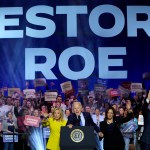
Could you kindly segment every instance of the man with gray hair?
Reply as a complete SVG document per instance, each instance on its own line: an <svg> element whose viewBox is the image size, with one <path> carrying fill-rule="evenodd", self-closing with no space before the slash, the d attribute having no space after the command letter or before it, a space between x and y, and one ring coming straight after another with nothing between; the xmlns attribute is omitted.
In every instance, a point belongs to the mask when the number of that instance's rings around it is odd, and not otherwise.
<svg viewBox="0 0 150 150"><path fill-rule="evenodd" d="M93 121L90 113L86 112L81 112L83 111L82 104L79 102L74 102L73 105L73 112L68 118L67 126L70 128L72 128L74 126L93 126L95 131L98 133L100 132L100 129L99 128ZM101 148L97 148L98 150Z"/></svg>

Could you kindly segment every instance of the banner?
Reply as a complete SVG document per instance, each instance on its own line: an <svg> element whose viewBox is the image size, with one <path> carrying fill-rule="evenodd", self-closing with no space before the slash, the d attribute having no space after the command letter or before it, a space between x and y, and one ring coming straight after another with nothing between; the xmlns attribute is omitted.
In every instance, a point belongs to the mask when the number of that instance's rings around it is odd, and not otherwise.
<svg viewBox="0 0 150 150"><path fill-rule="evenodd" d="M22 91L24 92L22 93L24 93L26 98L36 98L35 91L36 93L35 89L26 89Z"/></svg>
<svg viewBox="0 0 150 150"><path fill-rule="evenodd" d="M4 134L3 135L3 141L4 143L9 142L18 142L18 135L14 135L8 134L10 135Z"/></svg>
<svg viewBox="0 0 150 150"><path fill-rule="evenodd" d="M48 127L44 127L43 130L43 138L49 138L50 134L50 129Z"/></svg>
<svg viewBox="0 0 150 150"><path fill-rule="evenodd" d="M46 79L44 78L37 78L39 79L35 79L34 82L34 86L36 87L45 86L46 84Z"/></svg>
<svg viewBox="0 0 150 150"><path fill-rule="evenodd" d="M120 95L117 89L113 89L109 91L110 96L113 97L120 96Z"/></svg>
<svg viewBox="0 0 150 150"><path fill-rule="evenodd" d="M56 92L46 92L44 93L45 99L45 101L56 101L56 99L58 95L58 93Z"/></svg>
<svg viewBox="0 0 150 150"><path fill-rule="evenodd" d="M30 116L31 115L26 115L25 117L24 124L28 126L30 126L39 127L40 117Z"/></svg>
<svg viewBox="0 0 150 150"><path fill-rule="evenodd" d="M131 83L131 92L142 92L142 83Z"/></svg>
<svg viewBox="0 0 150 150"><path fill-rule="evenodd" d="M10 96L10 97L14 95L16 93L20 94L20 90L21 92L20 88L8 88L8 96Z"/></svg>
<svg viewBox="0 0 150 150"><path fill-rule="evenodd" d="M138 125L144 125L144 119L143 115L139 115L138 120Z"/></svg>
<svg viewBox="0 0 150 150"><path fill-rule="evenodd" d="M78 80L78 93L82 96L87 96L89 92L89 91L88 87L89 83L88 79L82 79Z"/></svg>
<svg viewBox="0 0 150 150"><path fill-rule="evenodd" d="M130 90L131 86L131 82L122 82L121 85L123 87L126 89Z"/></svg>
<svg viewBox="0 0 150 150"><path fill-rule="evenodd" d="M123 95L123 97L128 98L130 93L130 90L127 89L121 86L119 86L118 89L119 93Z"/></svg>
<svg viewBox="0 0 150 150"><path fill-rule="evenodd" d="M63 93L67 93L68 91L72 91L73 89L71 82L72 81L69 81L65 82L60 84L60 85Z"/></svg>
<svg viewBox="0 0 150 150"><path fill-rule="evenodd" d="M138 127L137 118L136 120L135 118L125 123L121 124L120 128L123 135L124 136L130 138L134 137L133 136L134 131L135 132Z"/></svg>
<svg viewBox="0 0 150 150"><path fill-rule="evenodd" d="M88 79L89 81L88 87L90 91L94 89L94 85L98 79L106 80L106 87L116 89L121 82L130 81L141 82L143 73L150 71L150 67L145 60L149 60L150 51L148 51L150 42L149 17L150 1L135 0L137 1L126 0L124 4L120 1L102 1L96 0L92 1L59 0L55 1L45 0L40 1L22 0L1 0L0 5L0 22L2 23L0 27L1 30L0 35L0 49L1 55L0 64L0 88L7 86L8 88L17 87L24 90L27 86L25 81L29 81L28 89L34 89L34 79L44 78L49 84L51 82L55 84L55 88L58 89L58 93L62 92L60 84L70 80L73 86L73 90L77 93L78 89L78 80L83 79ZM54 87L48 84L43 91L43 94L46 90ZM36 87L45 84L41 81L35 83ZM143 75L143 79L149 79L149 75ZM145 85L150 84L144 80ZM87 93L85 92L81 92L81 88L79 93ZM148 15L148 19L144 18Z"/></svg>

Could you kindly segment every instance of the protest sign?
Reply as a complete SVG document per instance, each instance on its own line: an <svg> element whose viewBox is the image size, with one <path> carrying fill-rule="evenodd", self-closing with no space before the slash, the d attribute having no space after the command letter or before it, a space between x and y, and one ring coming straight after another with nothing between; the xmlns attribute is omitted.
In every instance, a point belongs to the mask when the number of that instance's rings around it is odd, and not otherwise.
<svg viewBox="0 0 150 150"><path fill-rule="evenodd" d="M48 127L44 127L43 130L43 138L49 138L50 134L50 129Z"/></svg>
<svg viewBox="0 0 150 150"><path fill-rule="evenodd" d="M89 91L88 87L89 81L86 79L79 79L78 82L78 94L79 92L80 96L83 96L88 95Z"/></svg>
<svg viewBox="0 0 150 150"><path fill-rule="evenodd" d="M8 88L8 96L10 96L10 97L14 95L16 93L20 94L20 90L21 92L20 88Z"/></svg>
<svg viewBox="0 0 150 150"><path fill-rule="evenodd" d="M142 92L142 83L131 83L131 92Z"/></svg>
<svg viewBox="0 0 150 150"><path fill-rule="evenodd" d="M138 127L137 119L133 119L125 123L121 124L120 128L122 133L124 137L132 138L133 137L133 133L135 132Z"/></svg>
<svg viewBox="0 0 150 150"><path fill-rule="evenodd" d="M34 86L36 87L45 86L46 84L46 79L44 78L38 78L34 80Z"/></svg>
<svg viewBox="0 0 150 150"><path fill-rule="evenodd" d="M113 97L120 96L120 95L117 89L113 89L109 91L110 96Z"/></svg>
<svg viewBox="0 0 150 150"><path fill-rule="evenodd" d="M119 93L123 95L123 97L128 98L130 93L130 90L125 88L121 86L119 86L118 89Z"/></svg>
<svg viewBox="0 0 150 150"><path fill-rule="evenodd" d="M23 92L24 93L26 98L36 98L35 91L35 89L27 89L23 90Z"/></svg>
<svg viewBox="0 0 150 150"><path fill-rule="evenodd" d="M60 84L62 92L65 93L72 90L73 88L71 82L72 81L66 81L68 82L64 82Z"/></svg>
<svg viewBox="0 0 150 150"><path fill-rule="evenodd" d="M5 133L7 134L3 134L3 141L4 143L9 142L18 142L18 135L9 134Z"/></svg>
<svg viewBox="0 0 150 150"><path fill-rule="evenodd" d="M26 115L25 117L24 124L28 126L39 127L40 117L30 116L31 115Z"/></svg>
<svg viewBox="0 0 150 150"><path fill-rule="evenodd" d="M66 98L68 97L68 98L72 95L74 95L74 91L71 81L68 81L60 84L62 92L65 94Z"/></svg>
<svg viewBox="0 0 150 150"><path fill-rule="evenodd" d="M44 93L45 99L45 101L56 101L56 99L58 95L58 93L56 92L46 92Z"/></svg>
<svg viewBox="0 0 150 150"><path fill-rule="evenodd" d="M139 115L138 120L138 125L144 125L144 119L143 115Z"/></svg>
<svg viewBox="0 0 150 150"><path fill-rule="evenodd" d="M126 89L130 90L131 84L131 82L122 82L121 85L123 87Z"/></svg>

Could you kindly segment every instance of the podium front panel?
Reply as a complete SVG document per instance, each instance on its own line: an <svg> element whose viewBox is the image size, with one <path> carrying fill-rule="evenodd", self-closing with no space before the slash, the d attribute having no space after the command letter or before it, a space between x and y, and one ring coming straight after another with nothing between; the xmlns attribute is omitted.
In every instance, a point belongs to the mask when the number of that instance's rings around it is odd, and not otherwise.
<svg viewBox="0 0 150 150"><path fill-rule="evenodd" d="M62 127L61 129L60 140L60 144L61 150L81 150L94 149L96 142L95 143L94 131L94 127L90 126L86 126L82 127L78 126L74 126L74 127L70 129L69 127Z"/></svg>

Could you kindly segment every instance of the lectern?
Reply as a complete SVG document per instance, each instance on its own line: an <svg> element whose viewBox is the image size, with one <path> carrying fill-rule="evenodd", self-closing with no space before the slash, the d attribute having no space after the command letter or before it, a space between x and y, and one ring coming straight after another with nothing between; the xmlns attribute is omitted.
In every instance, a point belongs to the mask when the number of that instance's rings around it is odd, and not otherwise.
<svg viewBox="0 0 150 150"><path fill-rule="evenodd" d="M95 143L94 131L94 127L90 126L83 126L85 127L81 126L82 127L78 126L74 126L74 127L70 129L69 127L61 127L60 142L60 146L61 150L93 150L95 146L96 142Z"/></svg>

